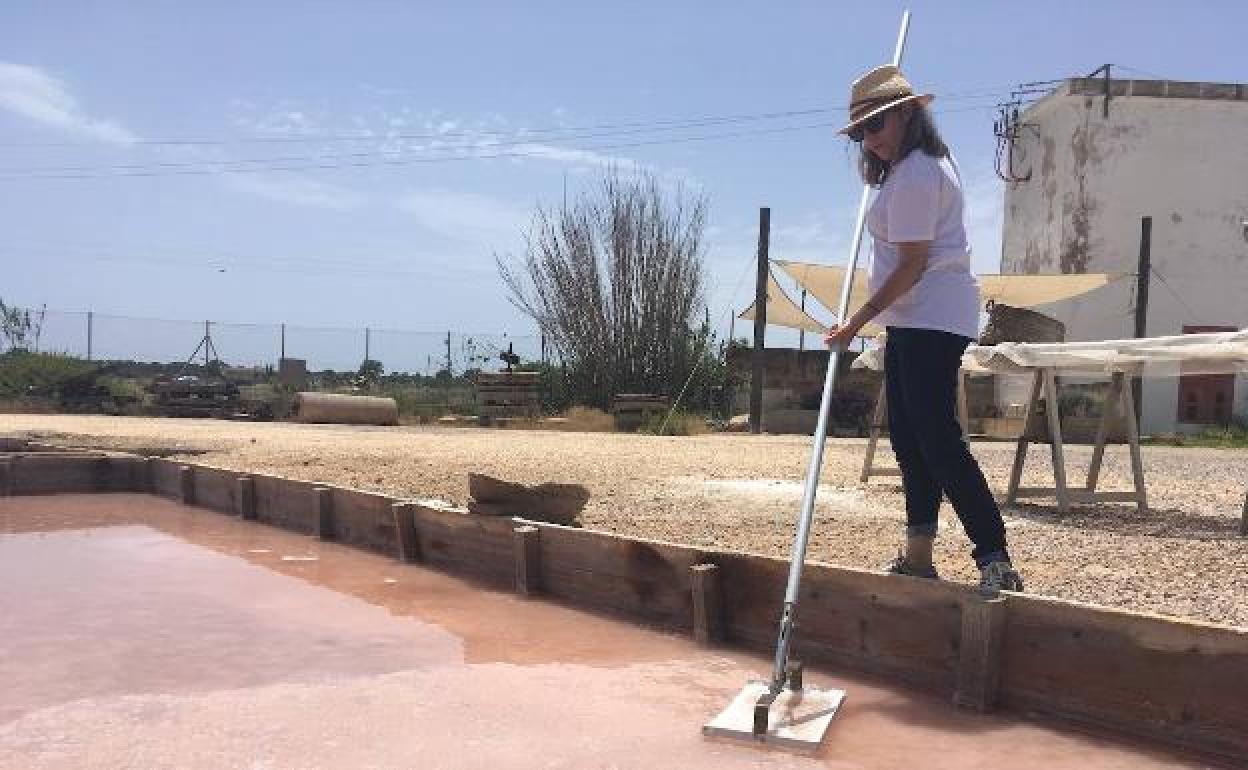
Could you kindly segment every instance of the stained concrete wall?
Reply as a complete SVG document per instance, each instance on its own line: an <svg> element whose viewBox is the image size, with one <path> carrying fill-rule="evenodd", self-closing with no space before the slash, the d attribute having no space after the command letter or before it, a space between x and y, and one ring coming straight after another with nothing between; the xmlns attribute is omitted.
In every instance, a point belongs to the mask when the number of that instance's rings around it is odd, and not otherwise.
<svg viewBox="0 0 1248 770"><path fill-rule="evenodd" d="M1024 112L1015 148L1015 170L1031 179L1006 185L1002 273L1137 272L1142 216L1152 216L1152 263L1156 274L1150 284L1147 326L1148 336L1180 334L1184 325L1248 326L1248 152L1242 150L1248 132L1248 85L1112 80L1108 117L1104 117L1104 80L1071 80ZM1066 322L1068 341L1127 338L1134 335L1135 276L1080 298L1037 308ZM1176 430L1178 379L1165 378L1145 382L1142 430L1149 433ZM1238 377L1234 413L1248 418L1248 378Z"/></svg>

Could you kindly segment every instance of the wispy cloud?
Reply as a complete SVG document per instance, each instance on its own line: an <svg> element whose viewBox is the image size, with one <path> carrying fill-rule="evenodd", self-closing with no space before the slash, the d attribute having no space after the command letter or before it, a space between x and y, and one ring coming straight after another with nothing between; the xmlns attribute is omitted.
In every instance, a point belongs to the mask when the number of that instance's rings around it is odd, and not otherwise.
<svg viewBox="0 0 1248 770"><path fill-rule="evenodd" d="M44 125L98 141L116 144L130 144L139 138L116 121L91 117L84 112L64 82L36 67L0 61L0 108Z"/></svg>
<svg viewBox="0 0 1248 770"><path fill-rule="evenodd" d="M375 153L388 163L456 158L522 163L530 161L560 164L578 172L613 166L626 170L644 168L638 161L602 149L580 146L594 141L586 138L561 140L559 134L535 130L495 113L476 117L450 115L438 108L416 109L409 106L384 105L335 118L331 109L282 100L266 107L239 100L234 102L233 126L250 133L272 138L350 138L351 142L329 141L316 151L328 153L354 152L363 163L368 160L360 156ZM566 111L558 107L553 114L561 125Z"/></svg>
<svg viewBox="0 0 1248 770"><path fill-rule="evenodd" d="M288 204L335 210L347 210L360 207L365 201L364 196L350 189L297 174L282 173L278 174L226 174L221 177L228 187L266 199Z"/></svg>
<svg viewBox="0 0 1248 770"><path fill-rule="evenodd" d="M511 201L476 193L438 189L428 189L405 193L398 201L398 207L412 216L419 225L444 237L457 241L478 244L490 250L513 248L518 244L532 214L528 209Z"/></svg>

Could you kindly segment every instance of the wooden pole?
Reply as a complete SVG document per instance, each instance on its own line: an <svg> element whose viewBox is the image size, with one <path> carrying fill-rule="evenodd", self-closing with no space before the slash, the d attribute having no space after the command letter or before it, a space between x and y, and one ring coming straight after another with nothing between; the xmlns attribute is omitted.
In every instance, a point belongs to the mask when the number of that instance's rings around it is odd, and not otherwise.
<svg viewBox="0 0 1248 770"><path fill-rule="evenodd" d="M286 324L282 322L280 332L280 359L286 359Z"/></svg>
<svg viewBox="0 0 1248 770"><path fill-rule="evenodd" d="M93 360L93 312L88 310L87 315L87 360L89 361Z"/></svg>
<svg viewBox="0 0 1248 770"><path fill-rule="evenodd" d="M365 329L365 351L364 360L366 361L370 360L370 338L371 334L370 330L367 326Z"/></svg>
<svg viewBox="0 0 1248 770"><path fill-rule="evenodd" d="M769 247L770 209L764 206L760 211L757 263L753 350L752 357L749 423L751 433L761 434L765 343L765 333L767 310L767 286L769 271Z"/></svg>
<svg viewBox="0 0 1248 770"><path fill-rule="evenodd" d="M1151 215L1141 218L1140 248L1137 269L1137 284L1134 320L1134 338L1147 337L1147 318L1151 272L1151 240L1152 220ZM1137 424L1141 421L1142 399L1142 377L1132 377L1131 389L1134 403L1134 414Z"/></svg>

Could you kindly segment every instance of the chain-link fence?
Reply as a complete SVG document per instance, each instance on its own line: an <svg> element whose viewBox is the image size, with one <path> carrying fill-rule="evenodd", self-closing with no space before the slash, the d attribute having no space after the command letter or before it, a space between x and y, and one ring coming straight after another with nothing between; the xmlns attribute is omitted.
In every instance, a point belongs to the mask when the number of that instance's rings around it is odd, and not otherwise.
<svg viewBox="0 0 1248 770"><path fill-rule="evenodd" d="M506 366L499 354L511 350L525 363L544 361L545 351L540 334L434 332L388 329L315 327L294 325L151 319L94 313L47 310L27 346L43 352L62 353L97 361L129 361L166 364L193 360L202 363L215 360L232 367L277 367L280 358L305 359L308 371L354 372L366 358L381 362L386 372L432 376L446 370L457 376L469 370L496 371Z"/></svg>

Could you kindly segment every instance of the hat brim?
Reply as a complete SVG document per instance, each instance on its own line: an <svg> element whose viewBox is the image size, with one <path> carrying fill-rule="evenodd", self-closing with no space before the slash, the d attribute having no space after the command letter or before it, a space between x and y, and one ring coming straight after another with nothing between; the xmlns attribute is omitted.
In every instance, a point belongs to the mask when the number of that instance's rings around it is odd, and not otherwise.
<svg viewBox="0 0 1248 770"><path fill-rule="evenodd" d="M874 116L905 103L915 101L921 106L927 106L935 97L931 94L912 94L900 97L893 101L885 103L870 110L840 129L837 133L842 134L847 134L855 127Z"/></svg>

